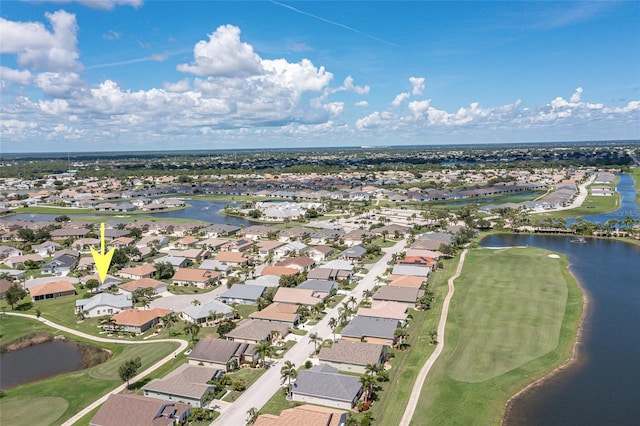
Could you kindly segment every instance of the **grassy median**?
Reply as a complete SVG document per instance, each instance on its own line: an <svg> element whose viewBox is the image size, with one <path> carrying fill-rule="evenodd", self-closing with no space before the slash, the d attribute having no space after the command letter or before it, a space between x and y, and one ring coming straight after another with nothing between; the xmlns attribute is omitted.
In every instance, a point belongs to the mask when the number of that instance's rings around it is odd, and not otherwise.
<svg viewBox="0 0 640 426"><path fill-rule="evenodd" d="M474 249L468 253L462 274L456 281L456 292L452 300L446 328L446 346L426 380L412 422L416 425L490 425L499 423L507 399L529 383L547 374L570 358L582 312L582 293L567 268L568 263L565 256L549 257L552 252L535 248L515 248L502 250Z"/></svg>

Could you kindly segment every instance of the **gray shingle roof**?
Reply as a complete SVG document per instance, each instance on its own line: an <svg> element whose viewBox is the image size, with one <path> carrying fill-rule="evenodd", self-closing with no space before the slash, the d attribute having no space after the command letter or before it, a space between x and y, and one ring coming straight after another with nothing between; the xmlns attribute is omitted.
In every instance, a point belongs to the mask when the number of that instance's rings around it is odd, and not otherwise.
<svg viewBox="0 0 640 426"><path fill-rule="evenodd" d="M115 295L107 293L101 293L87 299L76 300L76 307L82 307L84 311L88 311L93 308L99 306L108 306L121 309L131 308L133 306L131 296L129 295L119 294Z"/></svg>
<svg viewBox="0 0 640 426"><path fill-rule="evenodd" d="M154 379L142 388L144 390L153 391L166 394L170 394L175 396L202 399L208 390L213 388L213 385L207 384L207 381L222 374L221 370L213 368L184 364L162 379Z"/></svg>
<svg viewBox="0 0 640 426"><path fill-rule="evenodd" d="M231 288L220 295L221 298L236 299L251 300L255 300L262 295L266 288L266 287L258 285L252 285L234 284Z"/></svg>
<svg viewBox="0 0 640 426"><path fill-rule="evenodd" d="M342 331L342 336L359 338L366 337L378 337L382 338L393 339L393 333L400 323L396 320L383 318L365 317L356 316L346 325Z"/></svg>
<svg viewBox="0 0 640 426"><path fill-rule="evenodd" d="M227 305L219 301L215 300L210 300L195 306L190 305L183 309L182 312L190 317L195 319L206 318L211 310L217 313L228 314L234 311L233 309Z"/></svg>
<svg viewBox="0 0 640 426"><path fill-rule="evenodd" d="M255 349L255 345L251 344L220 339L202 338L204 339L200 339L192 351L188 356L188 358L198 361L208 361L223 364L231 360L234 356L239 357L244 353L253 354Z"/></svg>
<svg viewBox="0 0 640 426"><path fill-rule="evenodd" d="M292 393L330 399L334 400L351 402L357 397L361 390L361 385L358 377L347 375L339 374L337 369L328 365L320 365L308 370L304 370L300 372L292 388Z"/></svg>
<svg viewBox="0 0 640 426"><path fill-rule="evenodd" d="M335 288L337 289L338 285L335 281L323 280L312 279L308 279L297 286L297 288L304 289L309 289L313 290L317 292L325 293L329 293Z"/></svg>

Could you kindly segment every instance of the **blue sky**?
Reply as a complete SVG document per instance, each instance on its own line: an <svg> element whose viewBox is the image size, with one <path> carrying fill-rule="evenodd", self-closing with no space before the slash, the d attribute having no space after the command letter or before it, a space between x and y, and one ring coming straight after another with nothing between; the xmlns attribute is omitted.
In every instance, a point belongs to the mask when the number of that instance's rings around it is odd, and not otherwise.
<svg viewBox="0 0 640 426"><path fill-rule="evenodd" d="M437 2L423 1L401 2L267 2L102 0L58 1L3 1L0 10L0 150L6 152L89 151L430 144L640 139L640 2L603 2Z"/></svg>

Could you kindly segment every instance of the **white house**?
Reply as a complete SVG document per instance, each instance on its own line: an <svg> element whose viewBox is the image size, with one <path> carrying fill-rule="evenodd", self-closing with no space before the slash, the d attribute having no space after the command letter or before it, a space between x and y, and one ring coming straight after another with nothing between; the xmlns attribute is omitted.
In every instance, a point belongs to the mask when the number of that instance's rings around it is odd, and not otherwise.
<svg viewBox="0 0 640 426"><path fill-rule="evenodd" d="M97 317L115 314L133 307L132 299L130 295L120 294L115 295L107 293L100 293L88 299L77 300L75 307L76 313L83 312L86 317Z"/></svg>

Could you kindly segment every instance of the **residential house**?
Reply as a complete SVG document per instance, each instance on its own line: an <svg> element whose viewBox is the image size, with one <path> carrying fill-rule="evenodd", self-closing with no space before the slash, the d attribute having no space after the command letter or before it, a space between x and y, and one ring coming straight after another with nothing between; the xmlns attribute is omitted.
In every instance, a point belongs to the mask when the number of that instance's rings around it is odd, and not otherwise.
<svg viewBox="0 0 640 426"><path fill-rule="evenodd" d="M408 308L414 306L417 299L425 294L425 291L417 288L394 286L382 286L373 296L373 301L391 301L405 304Z"/></svg>
<svg viewBox="0 0 640 426"><path fill-rule="evenodd" d="M283 323L288 325L290 327L297 326L300 321L300 315L297 313L298 305L274 302L261 310L254 312L249 315L249 318L263 321Z"/></svg>
<svg viewBox="0 0 640 426"><path fill-rule="evenodd" d="M75 309L76 313L83 312L84 316L89 318L110 315L129 309L133 308L133 305L131 296L127 294L117 294L101 293L87 299L76 300Z"/></svg>
<svg viewBox="0 0 640 426"><path fill-rule="evenodd" d="M22 250L19 249L15 247L9 246L0 246L0 259L5 259L9 257L15 257L22 256L23 254ZM33 249L41 256L47 256L50 254L47 252L44 254L40 253L36 248L36 246L32 246Z"/></svg>
<svg viewBox="0 0 640 426"><path fill-rule="evenodd" d="M213 379L221 377L224 373L221 369L183 364L161 379L154 379L143 387L144 396L170 401L178 401L187 403L194 407L202 408L207 406L207 393L214 390L214 385L207 383Z"/></svg>
<svg viewBox="0 0 640 426"><path fill-rule="evenodd" d="M88 424L91 426L120 426L125 425L148 426L172 426L180 424L184 424L191 413L191 405L179 402L173 402L169 403L155 398L149 398L144 396L132 394L111 394Z"/></svg>
<svg viewBox="0 0 640 426"><path fill-rule="evenodd" d="M222 251L216 255L215 260L228 263L234 265L239 265L248 264L251 262L251 258L247 256L243 253L231 252Z"/></svg>
<svg viewBox="0 0 640 426"><path fill-rule="evenodd" d="M289 330L288 324L277 322L262 321L257 319L245 319L238 323L236 327L225 335L228 340L237 341L256 344L262 341L270 341L275 338L282 339L288 334Z"/></svg>
<svg viewBox="0 0 640 426"><path fill-rule="evenodd" d="M317 262L327 259L327 258L336 251L332 247L323 245L319 245L311 248L305 253Z"/></svg>
<svg viewBox="0 0 640 426"><path fill-rule="evenodd" d="M48 257L57 250L61 249L61 245L55 242L51 241L47 241L37 245L32 245L32 249L38 254L44 257Z"/></svg>
<svg viewBox="0 0 640 426"><path fill-rule="evenodd" d="M277 277L284 276L295 275L301 272L295 268L290 268L282 266L265 265L261 272L261 275L266 276L279 276Z"/></svg>
<svg viewBox="0 0 640 426"><path fill-rule="evenodd" d="M280 231L279 236L279 241L283 242L298 241L302 241L310 237L311 230L298 226L290 228L288 228Z"/></svg>
<svg viewBox="0 0 640 426"><path fill-rule="evenodd" d="M233 341L221 339L205 338L201 338L188 356L189 365L199 365L216 368L225 371L229 371L233 370L243 363L249 363L258 361L260 357L256 353L254 344Z"/></svg>
<svg viewBox="0 0 640 426"><path fill-rule="evenodd" d="M149 310L130 309L119 312L113 315L111 318L116 326L123 332L142 333L158 324L164 316L172 312L171 310L158 308L154 308ZM104 325L103 328L111 329L114 326L108 325Z"/></svg>
<svg viewBox="0 0 640 426"><path fill-rule="evenodd" d="M437 259L431 257L421 256L406 256L402 259L398 260L398 265L410 265L424 267L433 268L437 266Z"/></svg>
<svg viewBox="0 0 640 426"><path fill-rule="evenodd" d="M175 272L172 279L174 285L192 285L200 288L204 288L214 283L219 281L220 273L215 271L200 269L178 268Z"/></svg>
<svg viewBox="0 0 640 426"><path fill-rule="evenodd" d="M219 247L221 251L226 251L230 252L241 253L250 250L256 242L250 239L246 238L240 238L242 239L231 240Z"/></svg>
<svg viewBox="0 0 640 426"><path fill-rule="evenodd" d="M135 242L135 239L131 237L119 237L114 239L109 243L109 247L117 248L121 249L131 245Z"/></svg>
<svg viewBox="0 0 640 426"><path fill-rule="evenodd" d="M150 235L142 237L136 244L136 247L140 249L140 248L152 246L161 247L169 243L169 239L167 236L159 235Z"/></svg>
<svg viewBox="0 0 640 426"><path fill-rule="evenodd" d="M96 290L101 291L108 289L113 286L117 286L122 283L122 279L111 275L107 274L103 282L99 284ZM86 285L87 281L93 279L100 281L99 275L96 272L95 274L87 275L79 278L80 282ZM85 259L84 257L80 260Z"/></svg>
<svg viewBox="0 0 640 426"><path fill-rule="evenodd" d="M279 257L292 256L299 254L304 254L308 249L307 245L299 241L292 241L284 245L277 247L274 251L274 255Z"/></svg>
<svg viewBox="0 0 640 426"><path fill-rule="evenodd" d="M302 405L293 408L282 410L279 416L268 414L261 414L256 420L253 426L289 426L293 425L316 426L342 426L346 424L347 412L313 405Z"/></svg>
<svg viewBox="0 0 640 426"><path fill-rule="evenodd" d="M408 309L406 304L393 301L373 301L370 308L360 307L357 312L357 316L361 317L384 318L397 320L403 325L407 320L408 316L407 311Z"/></svg>
<svg viewBox="0 0 640 426"><path fill-rule="evenodd" d="M229 236L235 234L242 229L238 226L223 224L212 224L202 229L202 232L208 237L212 237Z"/></svg>
<svg viewBox="0 0 640 426"><path fill-rule="evenodd" d="M12 256L5 259L4 264L11 268L16 268L28 261L39 262L43 262L43 257L38 254L29 254L23 255Z"/></svg>
<svg viewBox="0 0 640 426"><path fill-rule="evenodd" d="M421 266L405 265L394 265L392 270L391 275L398 276L405 275L412 276L416 276L425 278L429 276L430 268Z"/></svg>
<svg viewBox="0 0 640 426"><path fill-rule="evenodd" d="M267 287L279 287L279 282L280 276L272 275L261 275L254 279L250 280L246 280L244 284L247 285L255 285Z"/></svg>
<svg viewBox="0 0 640 426"><path fill-rule="evenodd" d="M331 347L323 347L318 354L318 359L321 364L329 365L341 371L351 372L361 374L366 374L365 367L370 364L379 365L385 363L387 352L387 345L369 343L356 341L339 340L333 343Z"/></svg>
<svg viewBox="0 0 640 426"><path fill-rule="evenodd" d="M362 392L362 387L358 377L349 375L339 374L337 369L329 365L319 365L310 369L300 371L296 380L292 386L290 392L290 399L294 401L331 406L329 407L349 410L354 407Z"/></svg>
<svg viewBox="0 0 640 426"><path fill-rule="evenodd" d="M65 275L69 273L74 269L78 262L76 257L68 255L62 255L55 258L41 267L41 274Z"/></svg>
<svg viewBox="0 0 640 426"><path fill-rule="evenodd" d="M324 301L327 297L327 293L320 293L310 289L279 287L274 296L273 302L286 303L296 305L313 306Z"/></svg>
<svg viewBox="0 0 640 426"><path fill-rule="evenodd" d="M90 248L98 249L101 243L100 239L94 238L81 238L74 241L71 245L72 248L80 252L90 252Z"/></svg>
<svg viewBox="0 0 640 426"><path fill-rule="evenodd" d="M356 244L341 252L338 257L342 259L353 261L359 261L363 259L366 255L366 248L360 244Z"/></svg>
<svg viewBox="0 0 640 426"><path fill-rule="evenodd" d="M227 276L231 274L233 267L230 263L224 262L218 260L212 259L207 259L201 263L198 269L209 270L219 272L223 276Z"/></svg>
<svg viewBox="0 0 640 426"><path fill-rule="evenodd" d="M394 332L399 325L399 321L392 319L355 316L343 329L341 335L342 339L350 341L364 341L370 343L374 343L388 345L392 346L395 342Z"/></svg>
<svg viewBox="0 0 640 426"><path fill-rule="evenodd" d="M55 229L50 232L51 239L56 240L63 240L71 237L75 239L85 237L91 230L84 228L61 228L59 229Z"/></svg>
<svg viewBox="0 0 640 426"><path fill-rule="evenodd" d="M66 296L72 296L76 294L74 286L68 281L55 281L33 286L28 289L29 292L33 301L37 301L53 299Z"/></svg>
<svg viewBox="0 0 640 426"><path fill-rule="evenodd" d="M334 291L338 291L338 284L334 281L328 280L324 280L308 279L303 282L299 284L296 288L301 289L309 289L315 292L320 293L324 293L328 295Z"/></svg>
<svg viewBox="0 0 640 426"><path fill-rule="evenodd" d="M290 268L294 268L301 272L309 270L315 266L315 262L312 258L305 256L300 256L298 257L288 258L276 263L275 266L278 266Z"/></svg>
<svg viewBox="0 0 640 426"><path fill-rule="evenodd" d="M389 275L388 278L390 281L388 285L392 287L401 287L420 288L426 281L426 277L417 276L401 275Z"/></svg>
<svg viewBox="0 0 640 426"><path fill-rule="evenodd" d="M179 250L170 250L168 255L179 257L183 257L188 259L193 262L199 262L207 257L207 252L202 249L194 248L195 249Z"/></svg>
<svg viewBox="0 0 640 426"><path fill-rule="evenodd" d="M241 230L240 234L246 238L254 240L263 239L267 239L271 233L276 235L279 233L279 229L273 227L260 225L254 225L244 228L246 229Z"/></svg>
<svg viewBox="0 0 640 426"><path fill-rule="evenodd" d="M159 294L167 291L167 284L161 281L156 280L151 278L144 278L132 281L119 285L119 289L123 292L128 293L132 293L138 290L146 288L150 288L154 289L155 294Z"/></svg>
<svg viewBox="0 0 640 426"><path fill-rule="evenodd" d="M227 303L250 304L254 304L257 300L265 291L266 287L258 285L252 285L234 284L230 289L220 294L219 298Z"/></svg>
<svg viewBox="0 0 640 426"><path fill-rule="evenodd" d="M155 266L150 264L144 264L139 266L124 268L118 272L119 275L124 278L134 279L153 278L155 274L156 270Z"/></svg>
<svg viewBox="0 0 640 426"><path fill-rule="evenodd" d="M192 262L191 260L184 257L181 257L168 255L154 260L154 265L161 263L169 263L172 267L177 268L184 268L189 266Z"/></svg>
<svg viewBox="0 0 640 426"><path fill-rule="evenodd" d="M280 241L262 240L256 243L258 250L258 254L261 258L265 258L270 255L275 255L275 250L282 246L286 244Z"/></svg>
<svg viewBox="0 0 640 426"><path fill-rule="evenodd" d="M186 321L194 323L201 324L210 320L211 313L220 315L224 318L234 318L235 314L235 310L226 304L216 300L209 300L197 305L189 305L181 310L181 317Z"/></svg>

